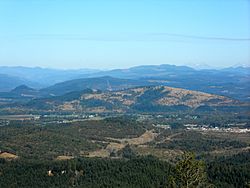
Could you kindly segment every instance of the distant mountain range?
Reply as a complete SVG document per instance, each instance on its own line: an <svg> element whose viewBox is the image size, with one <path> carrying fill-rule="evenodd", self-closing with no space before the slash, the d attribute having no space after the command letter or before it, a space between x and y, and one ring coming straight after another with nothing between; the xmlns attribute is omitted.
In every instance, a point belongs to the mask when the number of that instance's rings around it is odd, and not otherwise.
<svg viewBox="0 0 250 188"><path fill-rule="evenodd" d="M37 68L17 67L0 67L0 91L9 91L20 85L24 84L37 90L39 90L37 96L59 95L63 95L69 92L85 90L86 88L104 90L118 90L140 86L159 85L182 88L190 90L200 91L214 94L227 96L239 100L246 101L250 101L250 67L243 67L229 68L218 70L212 69L198 70L185 66L166 65L139 66L126 69L118 69L107 71L101 71L88 69L76 70L58 70Z"/></svg>
<svg viewBox="0 0 250 188"><path fill-rule="evenodd" d="M40 84L34 81L28 80L27 79L16 76L6 75L8 74L1 74L0 72L0 92L6 92L11 90L18 86L23 85L28 85L32 87L36 87L38 86L39 88Z"/></svg>
<svg viewBox="0 0 250 188"><path fill-rule="evenodd" d="M88 89L92 89L106 91L113 91L122 90L135 87L142 86L157 85L147 81L141 80L122 79L110 77L108 76L103 76L105 77L90 78L86 78L78 79L62 82L46 88L40 89L34 89L29 87L25 85L21 85L15 88L8 92L0 92L0 97L13 99L14 98L28 98L32 99L37 98L42 98L54 96L61 96L67 94L67 93L76 92L82 91Z"/></svg>
<svg viewBox="0 0 250 188"><path fill-rule="evenodd" d="M32 68L28 67L13 67L1 66L0 69L0 74L8 75L10 77L14 77L22 80L22 82L17 82L15 85L13 81L13 86L11 89L18 86L18 85L23 84L33 87L38 88L47 87L57 83L62 82L68 80L84 77L88 74L93 74L91 73L99 72L99 70L89 69L69 70L61 70L44 68L36 67ZM6 91L5 87L0 87L0 91ZM35 83L37 84L31 84L28 82Z"/></svg>

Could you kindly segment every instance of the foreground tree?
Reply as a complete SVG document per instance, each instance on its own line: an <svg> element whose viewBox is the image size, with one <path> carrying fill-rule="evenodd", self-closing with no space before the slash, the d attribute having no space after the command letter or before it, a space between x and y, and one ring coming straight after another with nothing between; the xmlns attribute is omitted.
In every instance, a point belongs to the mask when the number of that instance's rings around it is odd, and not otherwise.
<svg viewBox="0 0 250 188"><path fill-rule="evenodd" d="M204 162L200 160L196 160L195 157L194 153L193 153L188 152L183 155L181 160L176 164L175 171L175 177L171 176L170 178L169 176L170 187L175 188L196 188L203 187L201 188L215 187L212 185L207 183L207 179L205 169L205 164Z"/></svg>

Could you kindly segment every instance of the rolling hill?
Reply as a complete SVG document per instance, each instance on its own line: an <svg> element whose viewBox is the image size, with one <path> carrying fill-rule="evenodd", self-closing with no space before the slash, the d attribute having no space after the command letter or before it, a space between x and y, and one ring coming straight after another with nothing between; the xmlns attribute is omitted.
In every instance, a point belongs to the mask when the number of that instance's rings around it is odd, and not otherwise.
<svg viewBox="0 0 250 188"><path fill-rule="evenodd" d="M0 98L9 99L13 99L13 100L34 98L43 97L39 94L41 94L39 91L39 90L34 89L25 85L20 85L8 92L0 92Z"/></svg>
<svg viewBox="0 0 250 188"><path fill-rule="evenodd" d="M198 70L185 66L179 66L164 64L162 65L152 65L132 67L127 69L117 69L106 71L101 71L89 69L69 70L59 70L38 68L16 67L0 67L0 91L8 91L20 85L24 84L37 89L43 88L42 91L44 95L62 95L68 92L79 91L88 88L107 90L118 90L137 86L156 85L161 85L181 88L226 96L232 98L243 101L250 101L250 67L231 67L219 70L211 69L206 69ZM110 77L121 79L116 81Z"/></svg>
<svg viewBox="0 0 250 188"><path fill-rule="evenodd" d="M22 78L18 77L5 74L1 74L0 72L0 92L8 92L16 87L20 85L27 85L32 86L30 87L37 85L35 86L39 86L39 84L34 81L32 81Z"/></svg>
<svg viewBox="0 0 250 188"><path fill-rule="evenodd" d="M158 65L142 66L134 67L127 69L119 69L91 74L94 76L111 76L119 78L136 79L145 81L150 82L156 85L164 85L166 86L182 88L190 90L194 90L221 95L227 96L239 100L246 101L250 101L250 67L239 67L231 68L233 67L218 70L214 69L208 69L196 70L192 68L185 66L179 66L164 64L162 65Z"/></svg>
<svg viewBox="0 0 250 188"><path fill-rule="evenodd" d="M111 91L120 90L133 87L140 86L155 85L152 83L150 83L146 81L140 80L123 79L111 77L109 76L106 76L102 77L88 78L76 79L67 81L56 84L47 88L41 89L40 91L45 94L54 96L55 95L63 95L67 93L77 91L81 91L89 88L90 89L95 89L104 91L108 90Z"/></svg>
<svg viewBox="0 0 250 188"><path fill-rule="evenodd" d="M27 108L37 110L42 110L60 112L74 112L113 113L123 113L127 112L131 113L138 112L146 112L155 113L164 112L196 110L203 111L214 111L219 110L226 111L245 110L250 107L247 103L243 103L223 96L215 95L202 92L188 90L163 86L147 86L145 87L139 87L116 91L105 91L90 89L82 91L67 93L66 95L40 99L34 99L24 105L23 108Z"/></svg>

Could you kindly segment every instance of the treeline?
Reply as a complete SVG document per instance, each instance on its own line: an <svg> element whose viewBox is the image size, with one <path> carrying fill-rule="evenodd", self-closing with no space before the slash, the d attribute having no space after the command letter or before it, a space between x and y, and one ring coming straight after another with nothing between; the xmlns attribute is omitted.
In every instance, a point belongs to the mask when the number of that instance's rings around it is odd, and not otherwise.
<svg viewBox="0 0 250 188"><path fill-rule="evenodd" d="M250 152L244 153L229 157L220 157L212 161L208 161L206 165L201 161L196 159L191 155L187 155L183 160L174 165L151 156L141 157L133 157L129 160L121 159L99 159L81 158L65 161L30 161L18 160L9 162L4 160L0 160L0 188L23 187L27 188L44 187L107 187L144 187L142 188L153 187L160 188L173 186L177 187L183 187L183 184L187 182L194 187L200 186L221 187L236 187L243 188L249 186L250 174ZM185 175L185 172L189 171L191 168L193 173L188 179ZM192 180L193 174L197 176L199 181Z"/></svg>
<svg viewBox="0 0 250 188"><path fill-rule="evenodd" d="M66 155L79 156L83 152L88 152L107 147L105 142L109 137L116 138L133 138L142 135L149 126L135 121L136 120L120 117L118 118L108 118L104 120L96 121L88 121L69 123L50 125L43 126L41 125L35 125L31 122L26 121L18 122L13 121L7 126L0 126L0 136L1 140L0 147L0 151L6 151L17 155L22 158L31 159L53 159L60 155ZM90 140L96 140L95 144Z"/></svg>
<svg viewBox="0 0 250 188"><path fill-rule="evenodd" d="M232 148L243 148L248 146L249 144L248 143L237 140L220 137L216 137L211 135L206 135L198 132L192 131L184 131L180 132L179 130L178 135L177 135L173 137L171 141L156 144L156 148L174 149L178 149L184 151L192 151L197 153L201 153L206 152L217 150ZM168 132L170 132L168 129L165 134L166 136Z"/></svg>
<svg viewBox="0 0 250 188"><path fill-rule="evenodd" d="M245 188L243 187L249 188L250 186L250 149L246 152L241 153L231 156L225 157L225 156L214 159L210 162L207 164L207 168L208 176L213 183L219 187L236 188L234 187Z"/></svg>
<svg viewBox="0 0 250 188"><path fill-rule="evenodd" d="M163 187L168 184L168 176L171 172L173 167L168 163L152 157L143 157L141 158L136 158L129 160L92 159L80 158L67 161L47 162L38 162L36 161L32 162L18 161L12 162L0 161L0 187L4 188L19 187L73 187L125 187Z"/></svg>

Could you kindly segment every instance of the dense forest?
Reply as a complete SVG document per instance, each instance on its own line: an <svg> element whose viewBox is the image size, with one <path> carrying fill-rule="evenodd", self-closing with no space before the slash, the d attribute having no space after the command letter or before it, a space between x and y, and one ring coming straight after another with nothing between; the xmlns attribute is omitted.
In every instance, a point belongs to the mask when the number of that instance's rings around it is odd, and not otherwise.
<svg viewBox="0 0 250 188"><path fill-rule="evenodd" d="M178 173L174 164L163 161L151 156L147 156L145 157L137 157L129 159L101 159L95 158L91 159L87 158L81 158L65 161L27 161L19 160L10 162L5 160L0 160L0 187L7 188L16 187L145 187L171 187L171 177L178 177ZM228 157L221 157L211 162L207 161L205 169L203 173L208 175L206 181L208 186L225 187L245 187L249 186L250 174L250 152ZM181 187L179 183L177 182L177 187Z"/></svg>
<svg viewBox="0 0 250 188"><path fill-rule="evenodd" d="M200 117L193 115L184 115L180 116L177 114L168 116L150 117L146 115L138 117L124 116L108 118L97 120L86 120L73 122L71 118L68 123L54 123L61 121L60 117L44 118L37 120L27 120L21 121L11 120L7 126L0 126L0 187L93 187L171 187L181 187L189 180L183 174L185 170L193 169L200 181L191 181L193 185L189 187L214 187L248 187L250 182L250 168L249 133L240 134L227 132L204 132L188 130L178 124L183 124L188 121L199 124ZM192 156L184 160L183 154L195 151L196 157ZM154 124L164 123L173 128L158 127ZM225 116L222 122L231 123ZM222 119L217 116L216 123ZM244 123L243 128L248 125ZM243 117L242 122L247 118ZM205 116L200 114L201 118Z"/></svg>

